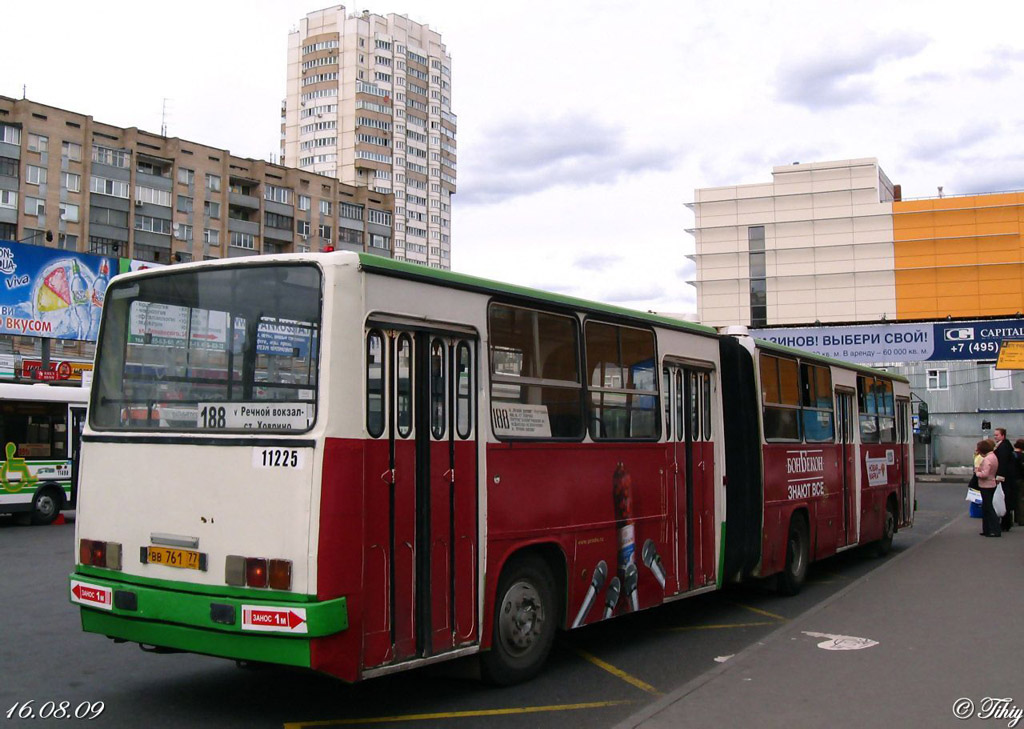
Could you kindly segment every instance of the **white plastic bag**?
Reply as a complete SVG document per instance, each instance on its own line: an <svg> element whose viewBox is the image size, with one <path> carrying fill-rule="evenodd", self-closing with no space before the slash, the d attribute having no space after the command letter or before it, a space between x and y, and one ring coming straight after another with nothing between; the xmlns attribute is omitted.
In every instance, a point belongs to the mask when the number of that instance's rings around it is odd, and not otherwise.
<svg viewBox="0 0 1024 729"><path fill-rule="evenodd" d="M967 494L965 498L966 501L979 505L982 503L982 497L981 493L978 489L972 488L968 488Z"/></svg>
<svg viewBox="0 0 1024 729"><path fill-rule="evenodd" d="M1007 509L1006 508L1005 499L1002 487L1002 484L997 484L993 497L993 507L996 513L999 517L1003 517L1006 513Z"/></svg>

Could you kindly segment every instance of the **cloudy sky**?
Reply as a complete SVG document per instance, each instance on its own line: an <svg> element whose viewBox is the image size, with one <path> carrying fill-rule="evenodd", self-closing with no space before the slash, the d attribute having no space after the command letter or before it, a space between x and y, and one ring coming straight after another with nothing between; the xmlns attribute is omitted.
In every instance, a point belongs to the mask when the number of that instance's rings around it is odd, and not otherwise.
<svg viewBox="0 0 1024 729"><path fill-rule="evenodd" d="M1024 189L1024 3L1014 0L970 4L908 0L812 1L558 0L540 5L453 0L370 0L345 6L351 11L404 14L441 32L452 58L452 106L458 117L458 191L453 204L452 256L454 270L636 308L679 313L693 312L691 211L694 188L769 181L774 165L873 156L906 197L929 197L942 185L947 194ZM305 14L330 4L287 0L179 0L175 3L57 1L7 4L2 12L6 31L0 50L0 92L90 115L102 122L159 132L165 103L168 134L228 149L236 155L267 159L279 150L279 107L285 92L287 34Z"/></svg>

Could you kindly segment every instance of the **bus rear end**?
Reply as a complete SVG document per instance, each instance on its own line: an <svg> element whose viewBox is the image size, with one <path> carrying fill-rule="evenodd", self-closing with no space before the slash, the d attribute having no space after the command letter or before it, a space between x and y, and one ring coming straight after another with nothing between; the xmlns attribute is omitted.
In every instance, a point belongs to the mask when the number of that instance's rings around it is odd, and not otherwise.
<svg viewBox="0 0 1024 729"><path fill-rule="evenodd" d="M80 494L76 524L77 565L70 579L70 599L81 607L83 630L161 650L189 651L243 660L310 666L310 641L345 630L347 619L345 599L317 600L315 551L321 456L316 439L323 276L321 269L309 260L276 258L257 265L199 264L117 278L107 291L87 428L83 441Z"/></svg>

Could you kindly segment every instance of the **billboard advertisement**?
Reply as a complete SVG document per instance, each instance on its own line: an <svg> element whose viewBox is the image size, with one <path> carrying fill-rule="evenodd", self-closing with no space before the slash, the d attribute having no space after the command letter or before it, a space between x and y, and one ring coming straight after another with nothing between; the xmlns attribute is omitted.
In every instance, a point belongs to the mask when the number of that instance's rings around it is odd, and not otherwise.
<svg viewBox="0 0 1024 729"><path fill-rule="evenodd" d="M110 278L119 272L119 259L0 240L0 334L22 335L75 340L95 340L105 291Z"/></svg>
<svg viewBox="0 0 1024 729"><path fill-rule="evenodd" d="M752 336L782 345L805 350L829 357L862 364L901 362L997 359L1004 341L1024 339L1024 319L1014 318L982 321L953 321L842 326L822 326L791 328L762 328L749 330Z"/></svg>

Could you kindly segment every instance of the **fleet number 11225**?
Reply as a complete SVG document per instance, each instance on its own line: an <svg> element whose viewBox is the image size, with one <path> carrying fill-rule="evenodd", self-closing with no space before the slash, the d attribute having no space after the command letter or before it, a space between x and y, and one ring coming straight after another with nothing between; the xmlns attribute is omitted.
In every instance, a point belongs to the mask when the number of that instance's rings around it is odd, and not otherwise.
<svg viewBox="0 0 1024 729"><path fill-rule="evenodd" d="M302 464L302 460L300 452L296 449L276 448L261 448L254 451L254 465L265 468L299 468Z"/></svg>

